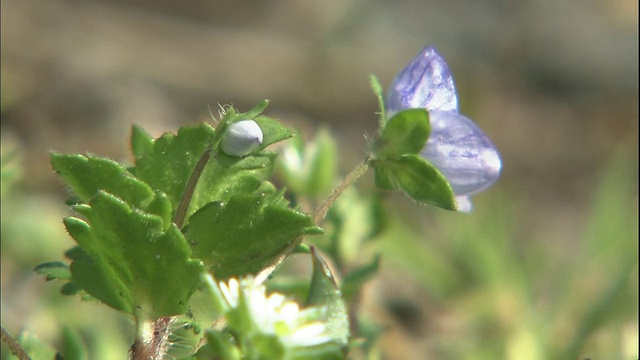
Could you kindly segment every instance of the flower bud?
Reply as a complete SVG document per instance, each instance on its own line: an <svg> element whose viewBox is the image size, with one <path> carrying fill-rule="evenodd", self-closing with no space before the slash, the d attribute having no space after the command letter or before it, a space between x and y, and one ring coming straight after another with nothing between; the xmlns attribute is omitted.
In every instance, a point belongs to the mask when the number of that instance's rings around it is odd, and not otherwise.
<svg viewBox="0 0 640 360"><path fill-rule="evenodd" d="M239 157L247 156L258 148L262 144L263 138L263 134L261 129L257 123L253 120L242 120L232 123L229 127L222 141L221 146L222 149L226 154Z"/></svg>

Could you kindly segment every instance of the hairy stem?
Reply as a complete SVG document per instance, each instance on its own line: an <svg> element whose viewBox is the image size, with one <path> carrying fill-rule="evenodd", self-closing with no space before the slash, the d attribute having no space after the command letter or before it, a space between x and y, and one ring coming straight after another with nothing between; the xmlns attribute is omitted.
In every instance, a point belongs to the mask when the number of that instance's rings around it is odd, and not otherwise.
<svg viewBox="0 0 640 360"><path fill-rule="evenodd" d="M352 170L332 191L326 200L316 209L314 218L314 222L318 224L322 221L333 204L339 197L347 188L361 177L367 171L369 162L369 158L367 158Z"/></svg>
<svg viewBox="0 0 640 360"><path fill-rule="evenodd" d="M316 225L322 221L333 204L346 189L363 175L368 169L370 159L367 157L346 176L332 191L328 197L316 210L314 218ZM256 275L255 280L257 284L261 284L288 256L293 251L302 243L304 236L300 236L289 244L285 250L273 261L269 264L260 272Z"/></svg>
<svg viewBox="0 0 640 360"><path fill-rule="evenodd" d="M182 228L192 197L199 179L205 167L211 156L212 150L211 144L204 152L198 161L192 173L191 174L181 198L180 202L173 221L178 228Z"/></svg>
<svg viewBox="0 0 640 360"><path fill-rule="evenodd" d="M133 360L163 359L169 348L168 342L170 331L170 325L176 318L171 316L165 316L167 317L162 317L153 322L144 321L138 324L137 336L135 342L131 348L130 353L130 358Z"/></svg>
<svg viewBox="0 0 640 360"><path fill-rule="evenodd" d="M18 341L13 338L4 327L0 326L1 336L1 340L6 343L11 351L18 359L23 360L31 360L31 359L22 346L18 342Z"/></svg>

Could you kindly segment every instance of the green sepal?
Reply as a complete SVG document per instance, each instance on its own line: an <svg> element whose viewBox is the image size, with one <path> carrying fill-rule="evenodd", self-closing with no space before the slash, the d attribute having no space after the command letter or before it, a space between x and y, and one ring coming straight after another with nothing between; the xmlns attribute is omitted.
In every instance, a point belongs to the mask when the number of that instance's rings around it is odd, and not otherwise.
<svg viewBox="0 0 640 360"><path fill-rule="evenodd" d="M375 166L376 162L372 162L374 165L374 181L376 186L380 189L389 191L393 190L397 190L397 186L393 183L393 176L389 169L382 166Z"/></svg>
<svg viewBox="0 0 640 360"><path fill-rule="evenodd" d="M456 211L457 208L453 191L447 180L438 169L423 158L417 155L403 155L395 159L377 163L376 166L382 168L390 175L391 185L395 188L401 189L411 198L419 202L431 204L444 209Z"/></svg>
<svg viewBox="0 0 640 360"><path fill-rule="evenodd" d="M101 190L90 202L88 206L77 207L87 220L71 217L65 219L65 224L69 233L84 251L74 250L71 272L75 281L88 293L112 307L141 319L156 319L163 316L181 314L186 311L189 298L199 282L199 275L203 270L202 263L189 259L190 249L181 232L173 224L165 231L163 221L159 216L146 213L130 207L120 199Z"/></svg>
<svg viewBox="0 0 640 360"><path fill-rule="evenodd" d="M294 134L277 120L264 115L261 115L254 118L254 121L258 124L262 131L263 135L263 141L261 145L257 151L262 150L268 146L292 137Z"/></svg>
<svg viewBox="0 0 640 360"><path fill-rule="evenodd" d="M371 89L375 94L378 101L379 109L379 129L383 129L386 123L386 117L383 90L382 86L376 76L372 74L369 75Z"/></svg>
<svg viewBox="0 0 640 360"><path fill-rule="evenodd" d="M284 140L293 136L292 132L284 126L277 120L269 117L262 114L269 104L269 100L265 99L255 107L247 112L243 113L237 113L233 108L228 108L225 114L224 120L230 124L237 121L251 119L255 121L259 126L263 134L263 142L257 151L259 151L274 143Z"/></svg>
<svg viewBox="0 0 640 360"><path fill-rule="evenodd" d="M429 113L424 109L408 109L397 113L388 121L383 129L380 137L374 145L374 154L375 158L388 159L407 154L417 154L424 148L430 133Z"/></svg>
<svg viewBox="0 0 640 360"><path fill-rule="evenodd" d="M288 207L288 202L283 198L282 191L271 194L257 194L231 197L228 202L214 202L206 205L195 213L190 219L189 226L186 230L186 236L193 249L193 257L201 259L219 280L249 274L256 274L276 258L294 241L302 235L318 233L318 228L314 225L311 217Z"/></svg>
<svg viewBox="0 0 640 360"><path fill-rule="evenodd" d="M238 114L238 118L248 118L253 119L262 114L266 108L267 108L270 103L269 99L265 99L260 102L260 103L250 110L244 113Z"/></svg>
<svg viewBox="0 0 640 360"><path fill-rule="evenodd" d="M327 331L333 342L346 348L350 336L349 329L349 322L347 309L341 293L335 281L335 278L331 270L316 250L312 248L311 252L313 267L312 279L306 304L308 306L317 306L321 312L319 319L324 322Z"/></svg>

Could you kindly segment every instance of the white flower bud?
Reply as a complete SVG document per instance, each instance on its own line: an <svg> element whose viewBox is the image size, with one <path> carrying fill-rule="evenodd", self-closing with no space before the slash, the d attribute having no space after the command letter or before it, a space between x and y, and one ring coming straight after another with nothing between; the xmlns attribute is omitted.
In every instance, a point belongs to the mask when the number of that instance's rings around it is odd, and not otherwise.
<svg viewBox="0 0 640 360"><path fill-rule="evenodd" d="M222 141L221 145L222 149L226 154L239 157L247 156L259 147L263 141L263 134L261 129L257 123L253 120L241 120L230 125Z"/></svg>

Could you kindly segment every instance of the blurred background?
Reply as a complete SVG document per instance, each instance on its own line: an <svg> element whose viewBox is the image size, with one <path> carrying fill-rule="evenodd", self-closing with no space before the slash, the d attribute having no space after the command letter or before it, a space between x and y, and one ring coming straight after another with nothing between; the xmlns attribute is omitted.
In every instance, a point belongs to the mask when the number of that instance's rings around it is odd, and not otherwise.
<svg viewBox="0 0 640 360"><path fill-rule="evenodd" d="M368 74L376 74L384 86L425 45L434 44L447 61L455 77L462 112L475 120L493 140L503 156L503 175L495 186L474 198L475 211L468 216L411 204L399 195L388 195L390 226L370 248L383 254L380 276L365 288L362 312L383 330L376 344L376 357L388 359L587 359L638 359L638 2L631 0L498 1L372 1L356 0L192 1L187 3L162 0L2 0L1 9L2 251L2 325L14 334L26 329L56 346L64 325L79 330L96 359L122 359L132 339L127 322L105 307L59 296L57 284L47 284L31 270L40 262L60 259L73 242L65 232L61 218L69 213L64 204L66 191L49 166L49 151L92 153L130 163L128 144L131 123L139 123L154 136L208 119L210 106L216 114L217 104L231 104L244 112L266 97L272 101L266 113L309 135L322 126L330 129L340 149L340 167L345 173L362 159L367 147L366 136L375 134L377 102L369 87ZM372 189L370 175L359 186Z"/></svg>

